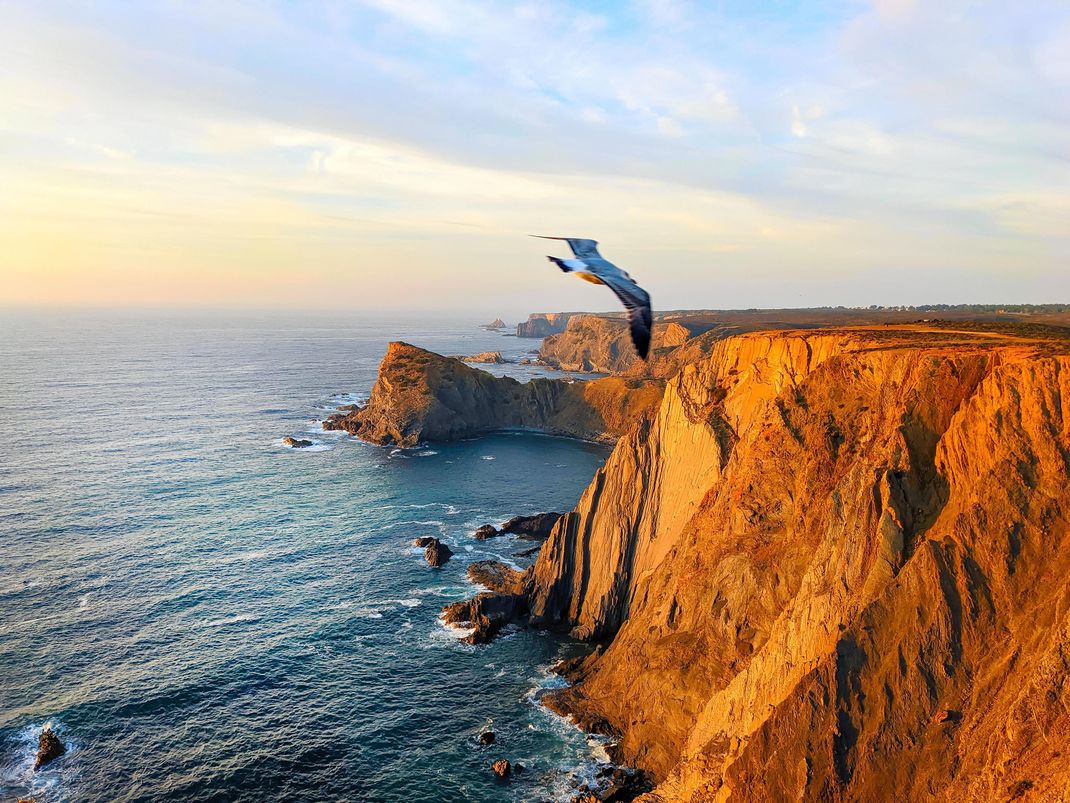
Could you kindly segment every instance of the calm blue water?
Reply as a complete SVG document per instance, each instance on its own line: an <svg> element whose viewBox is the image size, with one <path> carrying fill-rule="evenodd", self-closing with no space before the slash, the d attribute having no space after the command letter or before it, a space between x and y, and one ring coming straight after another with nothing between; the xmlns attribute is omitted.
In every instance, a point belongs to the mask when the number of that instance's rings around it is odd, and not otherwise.
<svg viewBox="0 0 1070 803"><path fill-rule="evenodd" d="M400 338L449 354L494 348L518 356L539 344L476 329L470 321L439 322L332 315L61 313L0 312L0 801L33 794L40 801L440 800L528 800L565 792L568 771L598 752L583 735L533 703L530 692L547 681L543 668L574 646L542 633L518 631L484 648L465 647L436 621L441 605L474 593L464 574L468 561L492 557L525 564L512 553L529 545L509 538L478 543L469 535L476 526L518 514L571 507L606 454L600 446L531 435L505 435L402 452L320 432L317 421L336 405L368 394L387 340ZM35 776L30 770L37 730L51 721L71 748L69 754ZM444 570L429 569L410 542L423 533L445 537L458 554ZM524 779L504 787L493 782L488 764L502 756L529 766ZM284 435L314 437L317 448L298 452L279 445ZM478 749L472 737L492 722L499 745Z"/></svg>

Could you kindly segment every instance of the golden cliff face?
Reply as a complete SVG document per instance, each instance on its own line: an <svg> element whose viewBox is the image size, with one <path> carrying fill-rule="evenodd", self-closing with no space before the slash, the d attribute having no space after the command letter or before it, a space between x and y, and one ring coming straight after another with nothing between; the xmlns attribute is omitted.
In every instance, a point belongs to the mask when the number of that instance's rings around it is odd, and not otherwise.
<svg viewBox="0 0 1070 803"><path fill-rule="evenodd" d="M1056 799L1070 792L1070 476L1070 361L1064 343L1034 341L1003 334L908 327L745 335L722 341L668 382L660 408L621 440L574 510L559 522L532 572L531 612L536 624L567 627L582 638L613 638L606 650L584 663L578 684L561 694L557 704L587 719L605 719L620 735L623 758L651 771L659 782L654 800L945 800Z"/></svg>

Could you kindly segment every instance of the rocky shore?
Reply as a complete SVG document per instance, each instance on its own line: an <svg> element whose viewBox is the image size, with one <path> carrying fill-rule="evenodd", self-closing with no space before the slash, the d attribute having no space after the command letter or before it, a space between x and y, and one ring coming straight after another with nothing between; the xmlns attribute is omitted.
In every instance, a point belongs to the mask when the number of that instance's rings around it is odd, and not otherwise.
<svg viewBox="0 0 1070 803"><path fill-rule="evenodd" d="M1065 756L1070 738L1070 618L1070 339L1058 329L928 323L725 335L712 330L675 348L675 369L666 384L615 385L618 395L657 393L656 403L613 402L631 411L601 433L619 440L573 511L556 519L534 566L522 572L494 563L472 563L468 576L489 590L444 609L444 620L470 627L469 643L484 644L511 621L560 630L603 647L561 669L574 685L545 697L548 706L614 739L614 758L643 770L657 784L642 800L882 800L1055 800L1070 782ZM397 373L387 357L373 396L377 409L356 420L355 434L401 440L454 434L424 411L448 391L464 419L468 378L455 371ZM487 386L475 407L485 412L502 387ZM480 412L484 427L518 418ZM423 387L402 387L414 375Z"/></svg>

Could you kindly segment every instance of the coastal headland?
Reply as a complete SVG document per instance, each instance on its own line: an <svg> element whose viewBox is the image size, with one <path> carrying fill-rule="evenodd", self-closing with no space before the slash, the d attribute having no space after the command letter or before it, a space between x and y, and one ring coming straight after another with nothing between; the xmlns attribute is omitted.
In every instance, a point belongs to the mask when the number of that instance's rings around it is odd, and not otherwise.
<svg viewBox="0 0 1070 803"><path fill-rule="evenodd" d="M592 644L590 655L560 668L573 684L545 698L548 706L613 739L614 760L642 769L656 786L639 799L651 801L846 800L1054 800L1070 791L1070 679L1070 330L1058 315L1013 315L993 310L958 314L856 311L806 315L685 313L656 323L666 332L649 365L614 361L615 319L573 317L543 348L587 355L585 368L613 374L584 382L538 379L522 385L402 343L390 344L368 405L340 413L326 424L374 442L408 445L518 427L616 443L573 510L557 519L533 566L522 572L487 563L470 567L489 590L446 614L474 624L482 644L509 620L561 631Z"/></svg>

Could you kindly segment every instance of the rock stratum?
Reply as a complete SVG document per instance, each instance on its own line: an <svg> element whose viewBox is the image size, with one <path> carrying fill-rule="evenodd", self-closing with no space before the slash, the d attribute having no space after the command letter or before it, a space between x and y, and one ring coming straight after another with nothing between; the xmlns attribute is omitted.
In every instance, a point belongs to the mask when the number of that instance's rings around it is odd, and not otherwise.
<svg viewBox="0 0 1070 803"><path fill-rule="evenodd" d="M1070 341L1065 330L982 324L920 324L701 336L676 348L671 378L663 385L636 381L605 392L618 416L603 417L604 437L619 434L614 450L572 511L558 519L534 566L520 574L492 564L477 569L488 591L447 611L447 620L472 623L471 642L482 643L516 617L599 644L590 657L567 668L574 685L549 697L548 704L589 728L613 734L616 758L645 770L657 784L647 801L1070 800ZM507 389L521 394L508 410L561 410L557 403L537 405L510 385L455 392L489 380L458 376L454 365L395 372L388 353L370 406L357 414L357 435L401 440L473 431L473 424L441 425L439 415L471 420L466 404L475 398L478 411L506 409L484 401ZM394 343L403 361L428 367L437 361ZM480 412L483 424L541 416ZM568 387L582 395L615 377ZM656 404L622 400L657 390ZM587 411L574 420L594 421L602 415ZM560 404L597 407L577 398ZM531 395L565 393L531 388Z"/></svg>
<svg viewBox="0 0 1070 803"><path fill-rule="evenodd" d="M450 441L499 430L525 429L592 440L613 441L630 428L636 419L660 402L661 384L656 381L633 378L611 377L588 382L572 382L538 378L525 383L506 377L497 377L461 362L399 341L389 344L368 403L362 407L338 413L323 423L326 429L344 430L374 443L413 446L423 441Z"/></svg>

